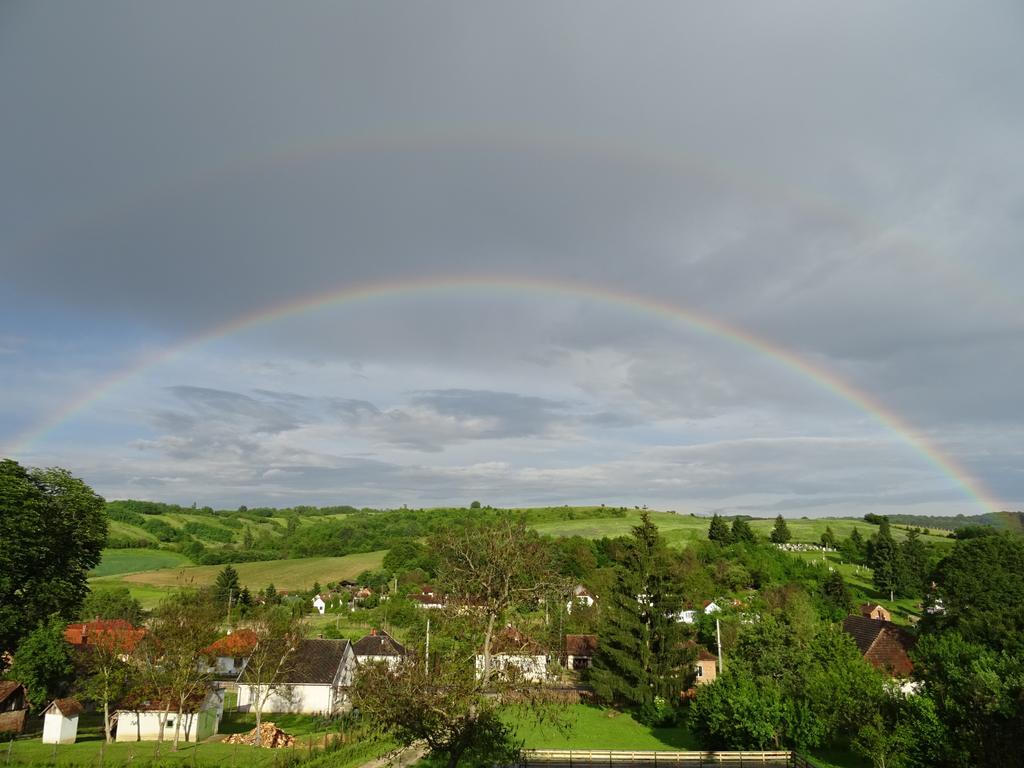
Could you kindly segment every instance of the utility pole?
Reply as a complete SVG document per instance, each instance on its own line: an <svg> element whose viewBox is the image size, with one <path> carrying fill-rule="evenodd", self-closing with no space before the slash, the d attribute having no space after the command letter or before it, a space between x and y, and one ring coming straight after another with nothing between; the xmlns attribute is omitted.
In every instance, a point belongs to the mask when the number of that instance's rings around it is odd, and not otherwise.
<svg viewBox="0 0 1024 768"><path fill-rule="evenodd" d="M721 675L724 671L720 630L720 622L718 618L716 618L716 633L718 656L718 671Z"/></svg>
<svg viewBox="0 0 1024 768"><path fill-rule="evenodd" d="M233 589L229 589L227 604L227 625L230 630L231 624L231 613L232 603Z"/></svg>

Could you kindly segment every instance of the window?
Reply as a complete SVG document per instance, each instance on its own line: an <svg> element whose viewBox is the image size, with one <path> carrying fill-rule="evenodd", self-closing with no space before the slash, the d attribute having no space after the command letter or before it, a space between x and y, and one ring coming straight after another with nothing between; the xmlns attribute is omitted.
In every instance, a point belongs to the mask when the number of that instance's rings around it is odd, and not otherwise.
<svg viewBox="0 0 1024 768"><path fill-rule="evenodd" d="M700 664L696 668L696 675L698 678L703 677L703 668Z"/></svg>

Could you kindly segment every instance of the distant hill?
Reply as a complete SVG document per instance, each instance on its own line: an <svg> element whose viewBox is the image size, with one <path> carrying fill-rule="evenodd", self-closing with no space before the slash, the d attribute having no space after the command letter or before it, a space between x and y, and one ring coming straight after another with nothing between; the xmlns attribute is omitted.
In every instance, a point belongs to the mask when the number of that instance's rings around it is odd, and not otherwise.
<svg viewBox="0 0 1024 768"><path fill-rule="evenodd" d="M971 516L960 515L952 516L931 516L896 514L888 516L891 523L900 525L917 526L928 528L940 528L954 530L971 526L988 526L996 529L1024 533L1024 512L1012 512L1005 511Z"/></svg>

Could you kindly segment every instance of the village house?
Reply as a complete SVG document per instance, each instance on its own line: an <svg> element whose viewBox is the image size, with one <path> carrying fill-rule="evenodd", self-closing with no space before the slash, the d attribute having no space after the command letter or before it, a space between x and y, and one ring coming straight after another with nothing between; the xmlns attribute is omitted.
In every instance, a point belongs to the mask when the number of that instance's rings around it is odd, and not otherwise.
<svg viewBox="0 0 1024 768"><path fill-rule="evenodd" d="M325 611L327 605L321 596L322 595L318 594L313 598L312 603L314 608L320 615L324 615Z"/></svg>
<svg viewBox="0 0 1024 768"><path fill-rule="evenodd" d="M858 615L850 615L843 620L843 630L853 638L863 658L876 668L894 677L904 678L909 676L914 667L907 652L914 646L914 638L908 631L888 621L870 618Z"/></svg>
<svg viewBox="0 0 1024 768"><path fill-rule="evenodd" d="M567 613L572 613L573 608L577 606L589 608L595 604L597 598L584 586L579 584L574 587L572 596L566 605Z"/></svg>
<svg viewBox="0 0 1024 768"><path fill-rule="evenodd" d="M357 663L352 645L348 640L302 639L287 660L281 678L273 687L263 706L263 713L298 713L332 715L349 710L350 706L348 691L354 679ZM261 685L246 679L247 672L243 671L238 679L237 705L240 711L253 711L259 694L266 694L266 683Z"/></svg>
<svg viewBox="0 0 1024 768"><path fill-rule="evenodd" d="M369 635L365 636L353 644L353 648L357 663L361 665L365 663L382 662L393 668L400 663L408 654L407 649L387 633L373 629Z"/></svg>
<svg viewBox="0 0 1024 768"><path fill-rule="evenodd" d="M28 707L27 700L27 691L24 685L16 681L8 681L0 680L0 733L21 733L23 729Z"/></svg>
<svg viewBox="0 0 1024 768"><path fill-rule="evenodd" d="M179 721L177 711L170 711L164 729L164 739L174 739L175 728L179 728L179 738L183 741L203 741L216 733L223 713L223 691L212 690L201 692L187 700ZM116 729L115 742L157 741L160 733L160 722L163 715L163 704L155 699L123 703L112 716Z"/></svg>
<svg viewBox="0 0 1024 768"><path fill-rule="evenodd" d="M717 665L718 661L716 656L703 647L699 647L695 667L696 677L695 684L698 685L708 684L714 682L717 677Z"/></svg>
<svg viewBox="0 0 1024 768"><path fill-rule="evenodd" d="M491 645L490 667L492 671L509 676L516 676L528 682L541 682L547 678L547 656L543 649L534 641L513 627L509 626L494 634ZM476 655L476 674L478 679L483 676L485 659L482 647Z"/></svg>
<svg viewBox="0 0 1024 768"><path fill-rule="evenodd" d="M859 612L861 616L869 619L883 621L891 622L891 613L880 604L874 603L866 603L859 606Z"/></svg>
<svg viewBox="0 0 1024 768"><path fill-rule="evenodd" d="M598 639L596 635L588 634L566 635L564 643L565 649L566 668L575 671L590 669L598 646Z"/></svg>
<svg viewBox="0 0 1024 768"><path fill-rule="evenodd" d="M79 649L100 645L118 650L124 659L131 653L148 631L144 628L136 628L128 621L121 619L93 620L88 622L69 624L66 628L64 634L65 641Z"/></svg>
<svg viewBox="0 0 1024 768"><path fill-rule="evenodd" d="M82 705L75 699L67 698L65 699L56 699L43 710L44 722L42 738L42 742L48 744L71 744L76 742L79 717L83 710Z"/></svg>
<svg viewBox="0 0 1024 768"><path fill-rule="evenodd" d="M698 615L698 611L694 609L689 608L681 611L676 615L677 622L689 624L693 624L697 621ZM702 610L705 615L721 612L721 609L717 603L713 601L704 601Z"/></svg>
<svg viewBox="0 0 1024 768"><path fill-rule="evenodd" d="M433 588L429 586L422 586L419 593L414 593L407 596L408 600L420 608L429 609L440 609L444 607L444 600L440 595L436 594Z"/></svg>
<svg viewBox="0 0 1024 768"><path fill-rule="evenodd" d="M258 636L253 630L243 628L228 634L204 649L204 654L213 662L208 666L207 671L219 677L227 677L236 678L244 669L252 652L258 641Z"/></svg>

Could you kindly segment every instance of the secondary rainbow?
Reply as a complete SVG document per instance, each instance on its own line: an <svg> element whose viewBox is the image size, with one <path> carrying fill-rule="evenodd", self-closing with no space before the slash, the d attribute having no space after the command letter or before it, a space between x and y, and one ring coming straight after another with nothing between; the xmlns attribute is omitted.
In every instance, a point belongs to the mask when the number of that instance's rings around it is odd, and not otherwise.
<svg viewBox="0 0 1024 768"><path fill-rule="evenodd" d="M864 412L901 438L987 512L1002 509L1001 503L951 457L945 455L899 415L868 394L855 388L832 372L805 359L783 346L707 314L647 296L585 283L517 276L497 275L473 276L469 275L417 278L350 285L314 294L242 315L229 322L150 354L112 375L87 392L69 402L51 417L15 436L7 450L12 455L25 449L51 431L112 393L123 383L158 365L168 362L205 343L257 328L288 317L350 303L392 297L473 290L485 290L498 292L569 295L634 309L684 323L690 329L755 352L773 360L802 377L815 383Z"/></svg>

